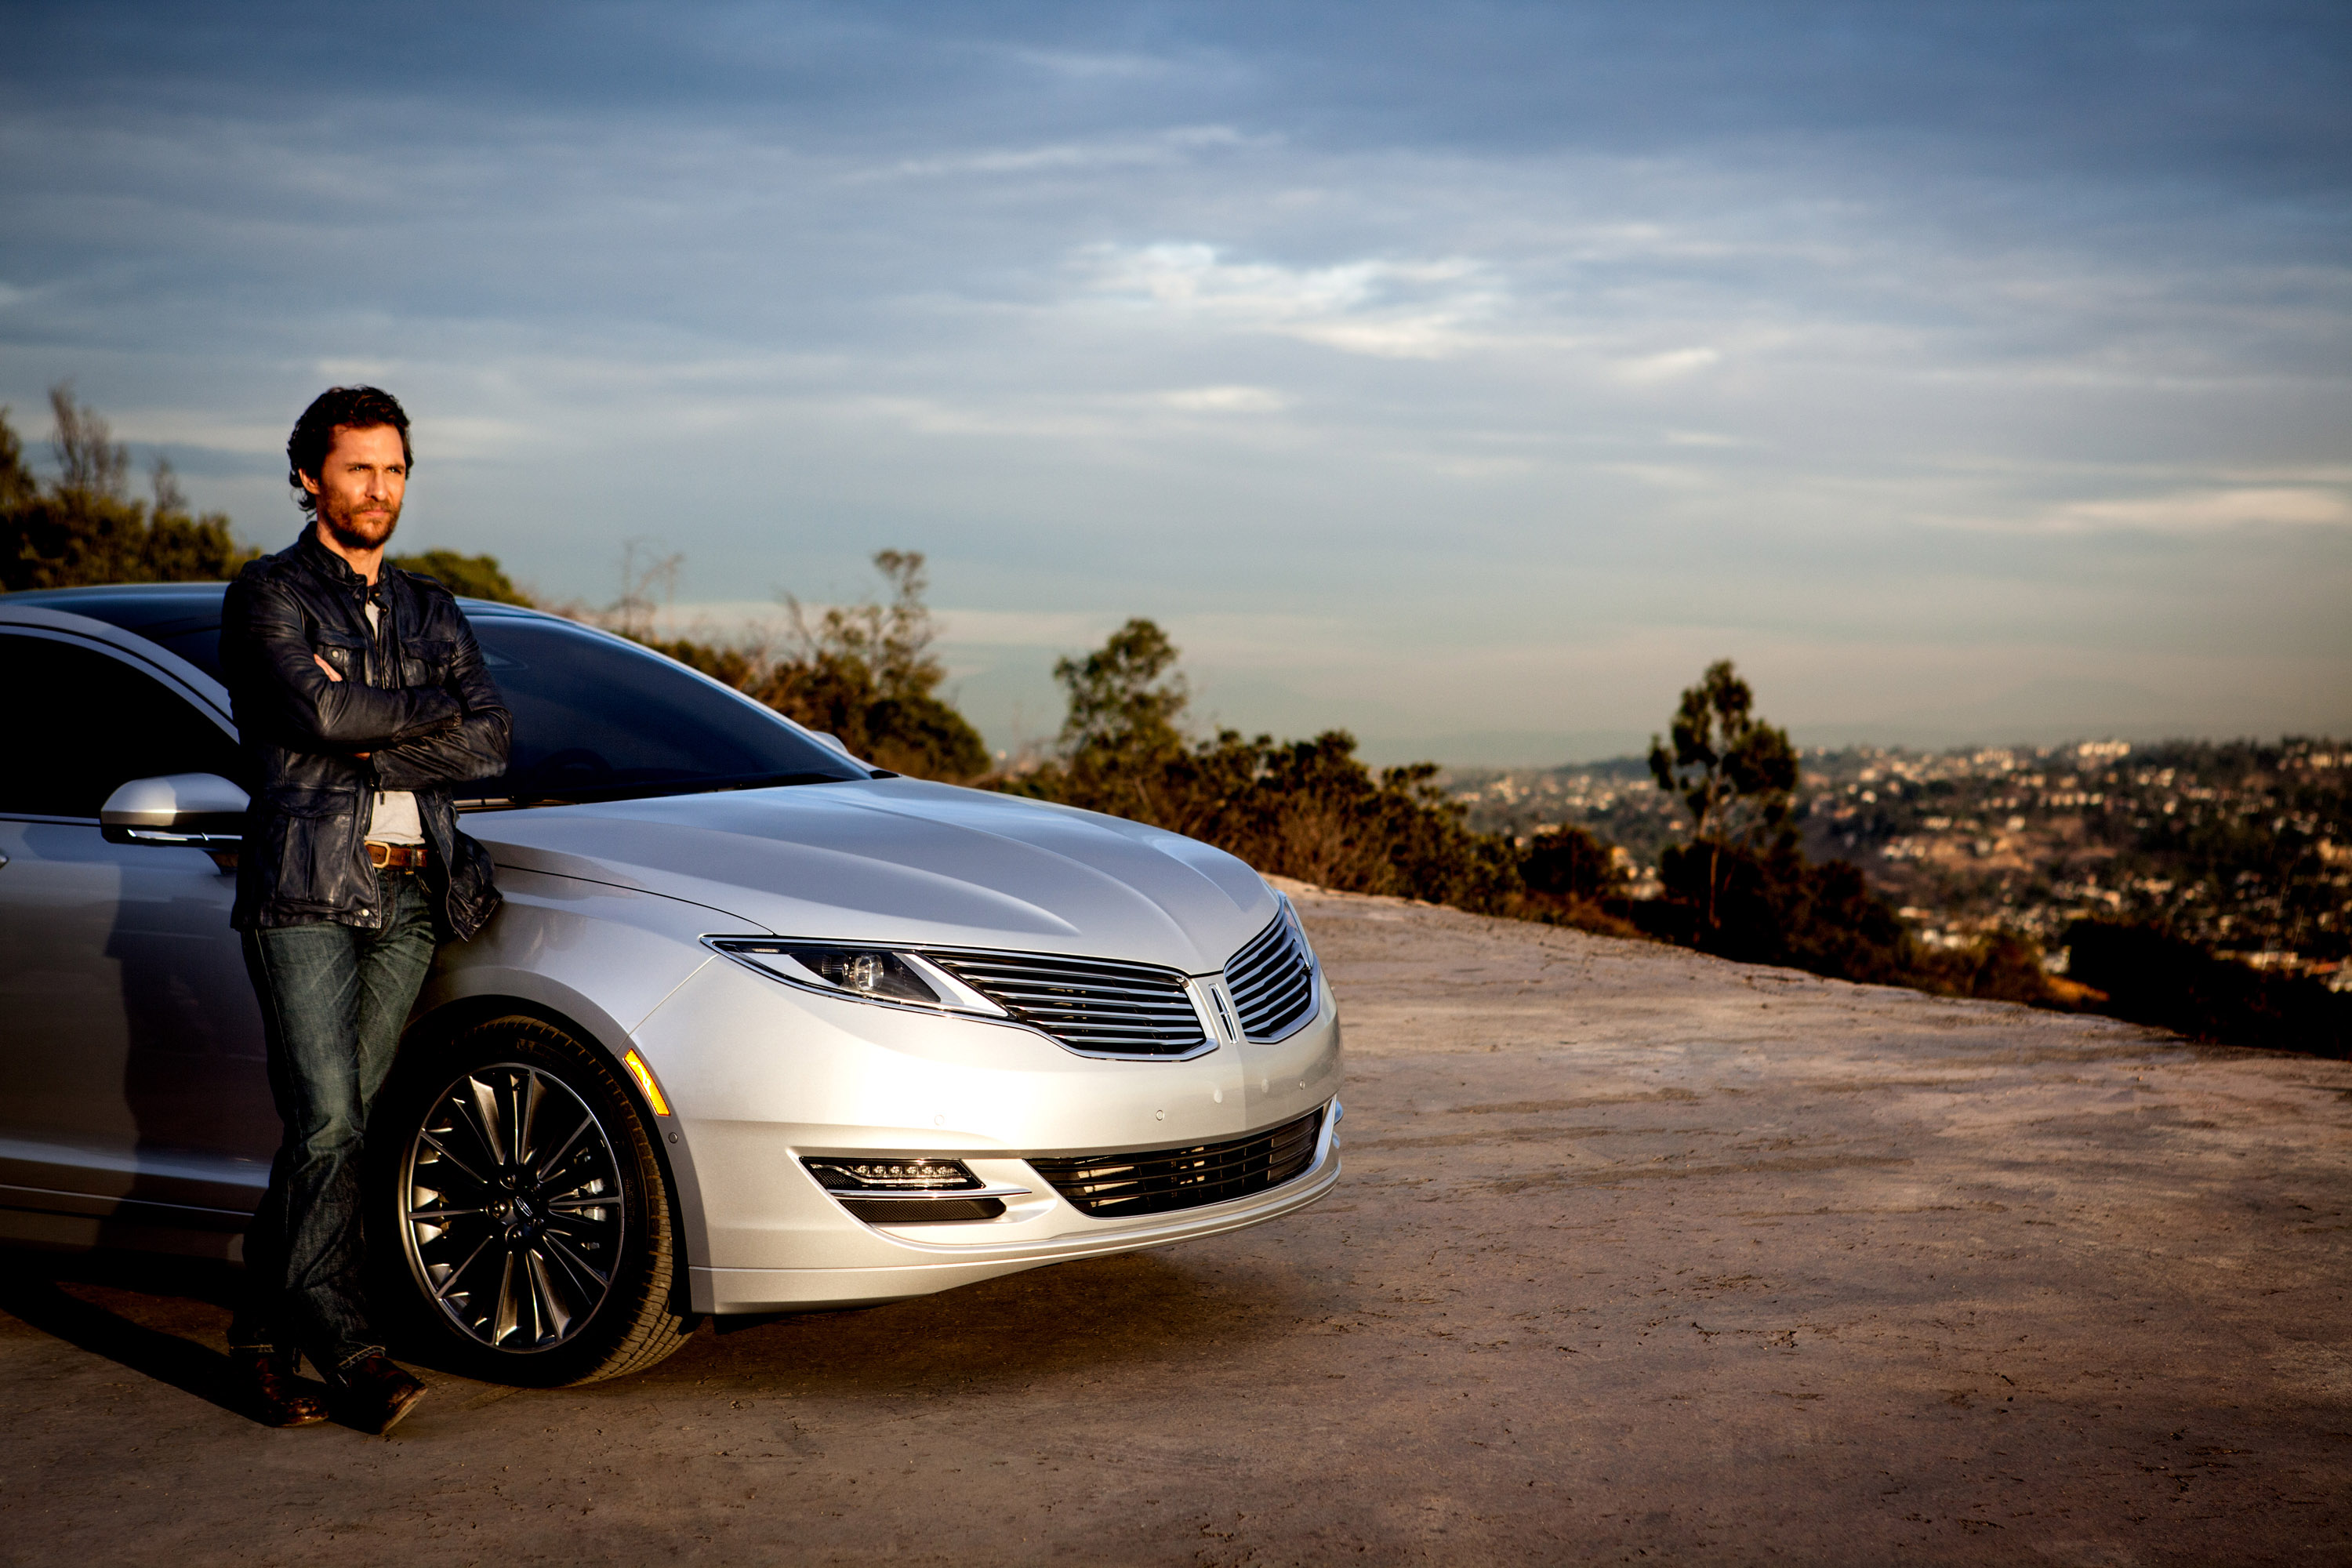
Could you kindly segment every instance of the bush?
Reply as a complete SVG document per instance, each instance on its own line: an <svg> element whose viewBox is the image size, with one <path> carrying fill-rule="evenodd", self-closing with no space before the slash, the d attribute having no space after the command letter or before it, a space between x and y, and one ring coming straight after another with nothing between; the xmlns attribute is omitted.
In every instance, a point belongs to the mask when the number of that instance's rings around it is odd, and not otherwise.
<svg viewBox="0 0 2352 1568"><path fill-rule="evenodd" d="M1214 844L1263 871L1339 890L1407 897L1486 913L1510 915L1633 935L1634 928L1599 906L1620 880L1608 850L1580 828L1560 829L1524 853L1507 837L1470 831L1464 809L1435 786L1433 763L1374 770L1357 756L1354 737L1336 729L1302 741L1223 731L1206 740L1189 740L1181 726L1189 699L1174 645L1153 622L1137 617L1085 658L1061 658L1054 671L1071 699L1057 760L1023 774L993 781L995 788L1142 821Z"/></svg>
<svg viewBox="0 0 2352 1568"><path fill-rule="evenodd" d="M2265 973L2151 925L2084 920L2066 931L2069 978L2107 994L2100 1011L2207 1040L2290 1050L2339 1058L2352 1056L2352 994L2333 993L2314 978Z"/></svg>
<svg viewBox="0 0 2352 1568"><path fill-rule="evenodd" d="M1766 849L1706 838L1669 847L1661 858L1662 900L1633 907L1635 920L1652 934L1738 961L1784 965L1862 983L1915 984L1924 977L1918 950L1890 905L1870 891L1860 870L1848 861L1809 862L1785 832Z"/></svg>
<svg viewBox="0 0 2352 1568"><path fill-rule="evenodd" d="M2042 952L2035 942L2010 931L1996 931L1963 950L1925 956L1922 964L1929 988L1955 994L2037 1005L2069 1005L2084 998L2082 986L2071 987L2071 997L2054 985L2042 965Z"/></svg>
<svg viewBox="0 0 2352 1568"><path fill-rule="evenodd" d="M1625 879L1615 854L1591 832L1578 826L1566 826L1537 834L1528 845L1519 869L1524 883L1529 893L1597 902L1619 892Z"/></svg>
<svg viewBox="0 0 2352 1568"><path fill-rule="evenodd" d="M1433 763L1373 771L1355 755L1356 741L1344 731L1328 731L1311 740L1284 741L1226 731L1207 741L1167 750L1081 750L1076 757L998 784L1007 791L1122 816L1213 843L1265 871L1340 890L1405 896L1495 913L1523 889L1508 840L1471 832L1463 824L1464 811L1433 784Z"/></svg>

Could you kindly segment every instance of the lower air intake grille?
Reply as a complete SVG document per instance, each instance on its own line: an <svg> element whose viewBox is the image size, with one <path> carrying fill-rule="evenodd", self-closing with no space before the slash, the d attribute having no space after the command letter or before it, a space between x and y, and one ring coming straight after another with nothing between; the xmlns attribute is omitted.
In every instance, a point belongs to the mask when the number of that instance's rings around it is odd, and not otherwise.
<svg viewBox="0 0 2352 1568"><path fill-rule="evenodd" d="M993 1198L961 1199L898 1199L882 1198L843 1198L844 1206L857 1218L874 1224L911 1225L959 1221L993 1219L1005 1212L1003 1201Z"/></svg>
<svg viewBox="0 0 2352 1568"><path fill-rule="evenodd" d="M1301 1174L1313 1161L1321 1117L1319 1110L1276 1129L1239 1140L1187 1148L1073 1158L1034 1158L1028 1163L1071 1204L1092 1216L1115 1218L1177 1211L1230 1200L1275 1187Z"/></svg>
<svg viewBox="0 0 2352 1568"><path fill-rule="evenodd" d="M1284 1037L1312 1016L1314 1008L1314 977L1307 951L1286 915L1278 915L1273 923L1225 963L1224 977L1239 1012L1244 1036L1255 1041L1274 1041Z"/></svg>
<svg viewBox="0 0 2352 1568"><path fill-rule="evenodd" d="M1181 973L1175 970L1103 960L1042 955L926 951L924 955L1004 1008L1014 1017L1045 1032L1076 1051L1111 1056L1184 1056L1208 1043Z"/></svg>

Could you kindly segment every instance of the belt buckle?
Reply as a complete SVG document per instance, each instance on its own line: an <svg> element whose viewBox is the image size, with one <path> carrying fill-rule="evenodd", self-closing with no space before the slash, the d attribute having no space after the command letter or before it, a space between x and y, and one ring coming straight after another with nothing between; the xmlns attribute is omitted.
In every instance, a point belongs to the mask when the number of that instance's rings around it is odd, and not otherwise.
<svg viewBox="0 0 2352 1568"><path fill-rule="evenodd" d="M388 844L369 840L364 846L369 861L374 868L383 869L390 866L392 851Z"/></svg>

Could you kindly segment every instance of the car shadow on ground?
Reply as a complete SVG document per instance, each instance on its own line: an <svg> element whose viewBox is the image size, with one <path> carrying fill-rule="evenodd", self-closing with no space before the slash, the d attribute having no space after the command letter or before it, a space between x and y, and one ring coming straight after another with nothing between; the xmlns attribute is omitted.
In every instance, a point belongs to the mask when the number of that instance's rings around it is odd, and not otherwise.
<svg viewBox="0 0 2352 1568"><path fill-rule="evenodd" d="M1195 1357L1203 1342L1232 1348L1244 1342L1297 1333L1339 1307L1307 1280L1283 1268L1148 1253L1067 1262L930 1296L871 1308L706 1323L677 1354L645 1373L593 1386L600 1391L651 1393L724 1378L748 1386L842 1398L953 1386L975 1388L1086 1375L1111 1368ZM244 1416L228 1385L228 1358L199 1340L220 1340L241 1274L224 1265L154 1257L0 1252L0 1310L37 1331ZM426 1374L451 1374L427 1345L397 1336L391 1353Z"/></svg>
<svg viewBox="0 0 2352 1568"><path fill-rule="evenodd" d="M1216 1263L1181 1254L1146 1253L1069 1262L914 1300L856 1310L791 1315L732 1331L725 1321L705 1331L675 1357L630 1382L642 1384L728 1378L804 1395L849 1397L950 1386L979 1387L1087 1375L1112 1368L1197 1358L1204 1343L1230 1352L1247 1342L1303 1333L1341 1307L1325 1297L1330 1282L1309 1280L1288 1269L1224 1260Z"/></svg>

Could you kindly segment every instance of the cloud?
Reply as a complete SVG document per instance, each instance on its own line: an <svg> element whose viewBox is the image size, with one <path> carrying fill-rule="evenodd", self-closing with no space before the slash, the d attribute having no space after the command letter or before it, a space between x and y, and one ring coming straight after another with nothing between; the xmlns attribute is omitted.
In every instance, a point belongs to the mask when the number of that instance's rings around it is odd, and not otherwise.
<svg viewBox="0 0 2352 1568"><path fill-rule="evenodd" d="M940 644L950 647L1083 648L1100 644L1125 618L1113 611L1027 611L942 607L933 610L935 633ZM703 599L676 602L655 613L656 632L664 637L698 637L728 642L747 637L780 639L789 634L790 613L780 597L765 599ZM801 610L812 623L821 618L833 605L803 599Z"/></svg>
<svg viewBox="0 0 2352 1568"><path fill-rule="evenodd" d="M852 180L981 175L1020 175L1052 172L1167 164L1180 162L1204 150L1234 148L1251 140L1230 126L1210 125L1181 128L1149 136L1056 143L902 160L884 168L852 176Z"/></svg>
<svg viewBox="0 0 2352 1568"><path fill-rule="evenodd" d="M1467 329L1497 310L1503 294L1480 263L1462 257L1419 262L1368 258L1314 269L1226 260L1215 246L1188 241L1136 247L1099 245L1087 247L1079 258L1095 296L1180 323L1231 331L1286 336L1350 353L1380 357L1433 359L1456 354L1479 340Z"/></svg>
<svg viewBox="0 0 2352 1568"><path fill-rule="evenodd" d="M1160 395L1159 401L1167 407L1188 413L1276 413L1288 406L1289 400L1281 394L1264 387L1243 385L1218 385L1171 391Z"/></svg>
<svg viewBox="0 0 2352 1568"><path fill-rule="evenodd" d="M434 456L452 459L502 458L523 447L537 432L531 425L518 419L486 416L417 417L415 433L420 445L427 447Z"/></svg>
<svg viewBox="0 0 2352 1568"><path fill-rule="evenodd" d="M202 410L178 407L133 408L106 411L116 437L131 444L199 448L221 453L271 457L282 456L293 417L290 414L284 424L269 424L223 417Z"/></svg>
<svg viewBox="0 0 2352 1568"><path fill-rule="evenodd" d="M1723 358L1717 349L1701 346L1670 351L1617 362L1612 368L1619 380L1634 384L1654 384L1680 379L1716 365Z"/></svg>
<svg viewBox="0 0 2352 1568"><path fill-rule="evenodd" d="M1022 48L1010 51L1013 59L1048 74L1080 80L1130 80L1165 77L1173 69L1169 60L1130 53L1106 53L1063 49Z"/></svg>
<svg viewBox="0 0 2352 1568"><path fill-rule="evenodd" d="M2127 530L2168 532L2198 532L2257 526L2338 527L2352 523L2352 500L2339 491L2315 487L2271 486L2242 489L2186 490L2152 498L2078 501L2057 509L2052 518L2058 527L2070 530Z"/></svg>

